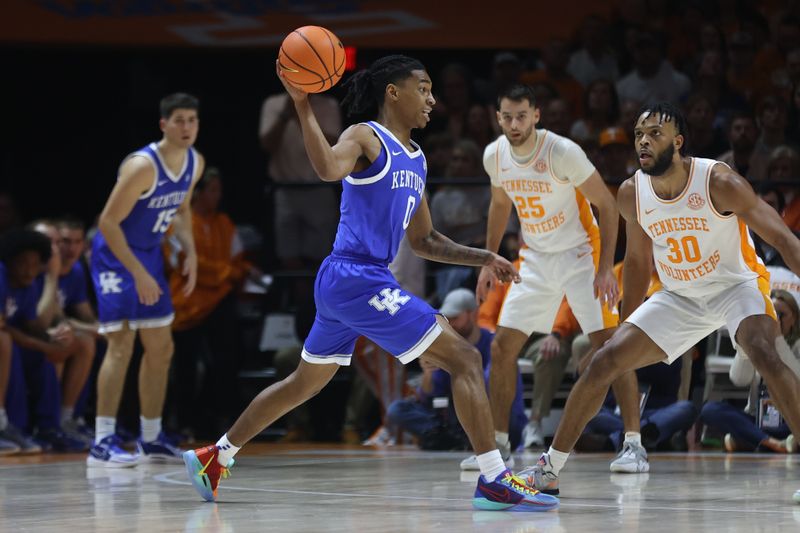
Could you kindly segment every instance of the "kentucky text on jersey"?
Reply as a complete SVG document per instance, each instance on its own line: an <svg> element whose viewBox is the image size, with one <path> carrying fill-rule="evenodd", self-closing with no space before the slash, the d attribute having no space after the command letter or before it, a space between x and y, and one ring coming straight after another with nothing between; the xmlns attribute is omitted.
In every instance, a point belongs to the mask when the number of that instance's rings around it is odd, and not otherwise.
<svg viewBox="0 0 800 533"><path fill-rule="evenodd" d="M417 192L421 197L424 192L425 181L421 176L410 170L397 170L392 172L392 189L405 188L410 188Z"/></svg>
<svg viewBox="0 0 800 533"><path fill-rule="evenodd" d="M177 206L181 204L187 195L187 191L179 191L153 197L150 198L147 207L151 209L161 209L161 208Z"/></svg>
<svg viewBox="0 0 800 533"><path fill-rule="evenodd" d="M647 228L653 238L667 233L690 231L700 231L709 232L708 222L706 218L690 217L672 217L660 220L650 224Z"/></svg>

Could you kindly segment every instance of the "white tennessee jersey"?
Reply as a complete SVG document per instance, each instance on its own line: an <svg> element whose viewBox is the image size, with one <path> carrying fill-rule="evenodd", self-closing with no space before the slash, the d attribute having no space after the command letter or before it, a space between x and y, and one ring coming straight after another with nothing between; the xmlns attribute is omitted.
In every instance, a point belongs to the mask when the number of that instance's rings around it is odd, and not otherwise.
<svg viewBox="0 0 800 533"><path fill-rule="evenodd" d="M589 203L577 188L595 172L595 168L578 145L572 141L547 130L539 129L537 133L537 144L532 158L526 164L520 164L512 157L511 146L504 134L486 147L484 154L484 166L491 179L492 185L503 189L515 205L525 244L534 251L548 253L560 252L588 243L599 246L599 230Z"/></svg>
<svg viewBox="0 0 800 533"><path fill-rule="evenodd" d="M726 287L758 278L758 286L765 295L769 295L769 274L755 251L747 226L735 214L724 215L716 211L711 201L709 185L712 168L719 161L692 157L686 188L675 199L665 200L658 197L653 189L650 176L640 170L634 174L638 221L653 243L653 257L659 277L665 289L686 297L700 297L718 292Z"/></svg>

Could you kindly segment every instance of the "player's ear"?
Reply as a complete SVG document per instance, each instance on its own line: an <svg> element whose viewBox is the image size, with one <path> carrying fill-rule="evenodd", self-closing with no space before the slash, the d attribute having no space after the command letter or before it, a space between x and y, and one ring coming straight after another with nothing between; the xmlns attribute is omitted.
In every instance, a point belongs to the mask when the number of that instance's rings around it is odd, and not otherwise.
<svg viewBox="0 0 800 533"><path fill-rule="evenodd" d="M675 150L678 151L684 146L685 140L684 136L681 134L679 134L674 137L674 142Z"/></svg>
<svg viewBox="0 0 800 533"><path fill-rule="evenodd" d="M165 131L166 125L166 119L162 118L159 121L159 125L160 129L162 132Z"/></svg>
<svg viewBox="0 0 800 533"><path fill-rule="evenodd" d="M398 88L395 84L389 83L391 84L387 84L385 96L389 99L393 101L397 101L399 99Z"/></svg>
<svg viewBox="0 0 800 533"><path fill-rule="evenodd" d="M541 115L540 109L538 107L534 107L533 110L533 122L535 126L539 123Z"/></svg>

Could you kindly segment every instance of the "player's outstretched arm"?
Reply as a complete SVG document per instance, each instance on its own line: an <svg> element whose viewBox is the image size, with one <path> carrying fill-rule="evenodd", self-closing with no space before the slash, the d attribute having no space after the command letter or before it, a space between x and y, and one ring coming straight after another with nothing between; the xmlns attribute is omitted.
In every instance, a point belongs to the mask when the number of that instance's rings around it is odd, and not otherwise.
<svg viewBox="0 0 800 533"><path fill-rule="evenodd" d="M156 177L152 164L143 157L134 156L127 159L120 168L119 177L99 218L98 227L115 257L121 262L134 278L140 303L151 305L157 302L162 292L155 280L131 251L120 225L132 210L140 196L152 188Z"/></svg>
<svg viewBox="0 0 800 533"><path fill-rule="evenodd" d="M315 116L308 100L308 94L293 87L286 81L276 59L276 71L279 78L294 103L302 131L305 148L314 169L322 181L339 181L352 172L359 158L366 156L370 161L374 161L380 150L380 143L368 127L363 125L354 125L343 132L335 146L330 145Z"/></svg>
<svg viewBox="0 0 800 533"><path fill-rule="evenodd" d="M757 196L748 182L725 165L717 164L712 170L710 181L710 192L713 206L720 214L734 213L762 238L779 252L787 265L794 273L800 275L800 241L785 224L779 214L765 202Z"/></svg>
<svg viewBox="0 0 800 533"><path fill-rule="evenodd" d="M636 202L636 190L634 178L630 178L623 183L618 191L617 202L620 211L626 222L626 251L622 276L623 288L622 293L623 297L620 317L623 321L644 301L650 282L652 269L653 255L652 242L643 229L638 220Z"/></svg>
<svg viewBox="0 0 800 533"><path fill-rule="evenodd" d="M481 249L464 246L454 242L434 229L432 225L430 213L426 198L423 196L421 204L417 210L408 227L406 233L410 246L418 256L438 262L471 266L486 266L498 280L505 282L513 281L519 282L520 278L518 273L511 263L497 254Z"/></svg>

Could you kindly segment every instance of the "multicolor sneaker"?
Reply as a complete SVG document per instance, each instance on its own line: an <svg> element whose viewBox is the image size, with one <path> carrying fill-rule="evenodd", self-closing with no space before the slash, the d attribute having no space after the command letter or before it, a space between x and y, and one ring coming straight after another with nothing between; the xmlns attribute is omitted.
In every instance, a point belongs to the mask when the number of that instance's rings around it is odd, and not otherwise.
<svg viewBox="0 0 800 533"><path fill-rule="evenodd" d="M558 498L543 494L538 491L527 486L522 479L512 474L511 470L505 470L492 482L487 481L483 474L479 477L473 500L473 507L477 509L498 511L539 512L552 510L558 508L559 504Z"/></svg>
<svg viewBox="0 0 800 533"><path fill-rule="evenodd" d="M33 454L37 454L42 452L42 447L38 444L30 437L26 435L17 428L9 423L6 428L0 431L0 439L11 442L16 445L19 449L17 453L24 455Z"/></svg>
<svg viewBox="0 0 800 533"><path fill-rule="evenodd" d="M515 464L515 460L511 452L511 448L508 442L504 445L502 445L496 442L499 451L506 467L512 469ZM480 471L480 467L478 463L476 455L472 455L460 462L460 469L463 471Z"/></svg>
<svg viewBox="0 0 800 533"><path fill-rule="evenodd" d="M145 442L140 438L137 442L137 448L142 458L143 462L160 463L180 463L184 450L181 449L161 431L155 441Z"/></svg>
<svg viewBox="0 0 800 533"><path fill-rule="evenodd" d="M120 447L122 443L117 435L113 434L104 438L99 442L94 444L90 449L87 459L87 466L93 466L109 468L127 468L136 466L139 462L139 458L138 454L132 454L127 452Z"/></svg>
<svg viewBox="0 0 800 533"><path fill-rule="evenodd" d="M621 450L615 460L610 463L610 472L623 473L644 473L649 472L649 463L647 453L645 449L642 445L633 442L625 441Z"/></svg>
<svg viewBox="0 0 800 533"><path fill-rule="evenodd" d="M201 497L207 501L212 502L216 500L219 481L230 476L229 471L235 461L231 459L227 466L223 466L218 462L219 449L215 444L205 447L187 451L182 455L188 476L192 484Z"/></svg>
<svg viewBox="0 0 800 533"><path fill-rule="evenodd" d="M545 453L541 455L536 464L519 472L517 476L523 479L528 486L547 495L556 496L560 495L558 475L552 471L552 465L548 454Z"/></svg>

